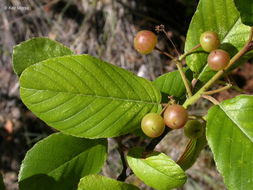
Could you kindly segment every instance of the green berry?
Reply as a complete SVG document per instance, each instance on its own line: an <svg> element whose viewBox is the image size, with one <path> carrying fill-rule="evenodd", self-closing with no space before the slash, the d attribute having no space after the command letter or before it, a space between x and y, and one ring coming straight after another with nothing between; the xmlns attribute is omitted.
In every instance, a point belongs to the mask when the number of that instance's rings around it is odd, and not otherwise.
<svg viewBox="0 0 253 190"><path fill-rule="evenodd" d="M142 131L148 136L152 138L154 138L160 136L163 132L165 128L165 124L164 120L159 114L155 113L150 113L146 115L145 115L142 120L141 125Z"/></svg>
<svg viewBox="0 0 253 190"><path fill-rule="evenodd" d="M200 37L200 42L201 46L203 49L204 50L208 52L212 52L211 51L216 49L219 48L220 44L220 41L218 36L216 32L211 31L207 31L203 33L202 33Z"/></svg>
<svg viewBox="0 0 253 190"><path fill-rule="evenodd" d="M142 54L148 54L152 52L155 47L157 43L157 36L152 32L147 30L143 30L139 32L138 32L134 39L134 46L137 51Z"/></svg>
<svg viewBox="0 0 253 190"><path fill-rule="evenodd" d="M188 113L186 109L182 106L177 104L174 104L167 107L164 113L164 116L165 124L169 127L173 129L178 129L183 127L187 121L188 119Z"/></svg>
<svg viewBox="0 0 253 190"><path fill-rule="evenodd" d="M186 136L191 139L198 138L202 136L203 134L204 128L202 124L203 123L198 122L200 121L195 120L192 120L188 121L184 127L184 132L185 136Z"/></svg>
<svg viewBox="0 0 253 190"><path fill-rule="evenodd" d="M218 71L223 69L228 65L230 60L230 56L226 51L219 49L213 51L208 55L208 59L207 59L209 67L213 70Z"/></svg>

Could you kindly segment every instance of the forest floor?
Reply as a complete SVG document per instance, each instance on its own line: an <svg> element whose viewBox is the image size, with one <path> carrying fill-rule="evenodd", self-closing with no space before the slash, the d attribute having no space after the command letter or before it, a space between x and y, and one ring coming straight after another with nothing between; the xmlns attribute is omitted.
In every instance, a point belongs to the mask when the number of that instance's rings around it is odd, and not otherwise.
<svg viewBox="0 0 253 190"><path fill-rule="evenodd" d="M94 0L90 1L68 0L44 0L40 1L30 0L2 0L0 4L0 46L0 170L3 175L7 190L18 190L17 180L19 168L26 153L35 143L49 135L54 131L34 115L25 107L20 99L18 78L15 74L12 67L12 55L13 47L21 42L34 37L43 36L59 41L68 47L77 54L89 54L131 71L137 75L152 80L166 72L172 71L176 68L175 64L164 56L156 52L146 56L138 54L133 47L133 39L138 30L145 29L153 30L156 25L164 24L169 34L175 43L179 52L183 53L185 38L188 27L198 1L177 0L169 3L165 0L158 0L154 2L150 0L143 1L133 0ZM208 145L201 153L199 158L192 168L187 171L188 181L182 189L189 190L197 189L204 190L226 190L221 176L217 171ZM188 140L183 137L181 129L168 134L156 148L175 159L181 154ZM246 63L241 67L235 70L230 77L246 94L253 94L253 64ZM109 144L110 155L103 170L103 174L109 177L116 178L121 169L120 160L114 140L110 139ZM159 34L158 46L162 49L169 51L171 55L176 55L176 51L163 34ZM193 110L197 110L198 114L206 114L206 108L211 106L208 101L197 102ZM220 101L234 97L237 93L231 90L217 94L215 98ZM128 180L146 190L150 189L134 177ZM136 140L130 136L125 142L130 143Z"/></svg>

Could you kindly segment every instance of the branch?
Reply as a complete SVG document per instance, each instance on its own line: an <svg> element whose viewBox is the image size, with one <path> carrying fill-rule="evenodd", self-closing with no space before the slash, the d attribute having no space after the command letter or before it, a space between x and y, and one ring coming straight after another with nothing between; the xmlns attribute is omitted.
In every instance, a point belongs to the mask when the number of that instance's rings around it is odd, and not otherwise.
<svg viewBox="0 0 253 190"><path fill-rule="evenodd" d="M123 168L120 174L117 178L117 180L122 181L124 182L127 177L128 177L126 173L128 167L124 151L128 151L128 148L123 145L121 141L120 137L114 139L116 140L118 144L118 148L117 149L120 155L120 156L122 163Z"/></svg>
<svg viewBox="0 0 253 190"><path fill-rule="evenodd" d="M185 74L184 75L182 64L180 60L178 60L177 59L176 64L181 76L186 89L188 97L191 97L192 95L191 89L187 81Z"/></svg>

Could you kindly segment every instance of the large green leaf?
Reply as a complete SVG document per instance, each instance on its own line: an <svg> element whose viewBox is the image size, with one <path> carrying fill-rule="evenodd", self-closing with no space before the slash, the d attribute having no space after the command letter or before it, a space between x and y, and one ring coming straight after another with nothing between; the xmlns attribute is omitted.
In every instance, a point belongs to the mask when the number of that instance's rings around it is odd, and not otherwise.
<svg viewBox="0 0 253 190"><path fill-rule="evenodd" d="M221 48L227 50L230 54L232 56L238 52L244 45L247 41L249 36L250 31L250 27L245 25L241 22L239 13L236 8L234 4L233 0L200 0L199 4L191 22L187 35L185 47L185 53L191 49L196 46L199 42L200 35L205 31L211 30L217 32L219 37L221 41ZM192 71L196 72L196 73L201 81L206 81L210 79L215 73L215 72L210 69L207 63L207 59L208 53L203 51L201 48L195 51L195 53L190 54L186 59L187 64Z"/></svg>
<svg viewBox="0 0 253 190"><path fill-rule="evenodd" d="M152 82L164 95L165 93L167 97L172 95L175 98L179 98L185 95L186 90L181 76L179 72L180 71L175 71L167 73L163 75L162 75ZM187 79L191 80L192 78L192 72L188 69L184 68L184 72L187 77ZM189 80L188 82L190 83Z"/></svg>
<svg viewBox="0 0 253 190"><path fill-rule="evenodd" d="M22 100L29 109L49 125L65 133L80 137L95 138L119 136L130 132L140 128L140 122L143 116L149 112L158 112L162 109L160 104L161 98L160 92L154 87L150 81L136 76L132 73L126 70L100 60L88 55L80 55L78 56L68 56L50 59L27 68L22 74L20 78L20 92Z"/></svg>
<svg viewBox="0 0 253 190"><path fill-rule="evenodd" d="M182 186L186 181L187 177L183 170L171 159L163 153L155 152L145 155L144 148L140 147L136 147L131 150L130 151L127 156L127 160L130 167L133 171L135 175L139 178L146 184L158 190L167 190L178 187Z"/></svg>
<svg viewBox="0 0 253 190"><path fill-rule="evenodd" d="M0 173L0 190L5 190L5 186L3 180L3 178L1 172Z"/></svg>
<svg viewBox="0 0 253 190"><path fill-rule="evenodd" d="M79 181L83 176L98 173L102 168L107 156L107 141L104 139L93 140L68 136L60 133L56 133L39 142L27 153L25 158L22 163L19 175L19 184L20 190L61 190L65 189L69 190L76 189Z"/></svg>
<svg viewBox="0 0 253 190"><path fill-rule="evenodd" d="M136 187L136 186L118 181L114 179L108 178L98 174L96 175L90 175L85 177L80 180L77 190L137 190L140 189Z"/></svg>
<svg viewBox="0 0 253 190"><path fill-rule="evenodd" d="M252 190L253 184L253 123L253 96L241 95L233 99L224 101L220 104L213 107L208 111L207 120L207 139L213 153L216 164L219 171L220 171L224 178L225 183L230 190Z"/></svg>
<svg viewBox="0 0 253 190"><path fill-rule="evenodd" d="M184 152L180 158L177 162L177 163L183 170L187 170L188 169L194 164L198 157L201 151L206 145L207 144L206 137L204 134L202 137L195 139L191 139L187 145L187 146Z"/></svg>
<svg viewBox="0 0 253 190"><path fill-rule="evenodd" d="M247 25L252 26L253 26L253 1L251 0L234 0L235 4L237 8L240 13L242 22Z"/></svg>
<svg viewBox="0 0 253 190"><path fill-rule="evenodd" d="M37 38L34 38L21 43L18 45L14 47L13 54L13 64L14 70L19 77L23 71L24 70L31 65L36 64L34 63L40 62L49 58L57 57L61 57L61 56L74 54L71 50L60 43L52 40L48 38L41 37Z"/></svg>

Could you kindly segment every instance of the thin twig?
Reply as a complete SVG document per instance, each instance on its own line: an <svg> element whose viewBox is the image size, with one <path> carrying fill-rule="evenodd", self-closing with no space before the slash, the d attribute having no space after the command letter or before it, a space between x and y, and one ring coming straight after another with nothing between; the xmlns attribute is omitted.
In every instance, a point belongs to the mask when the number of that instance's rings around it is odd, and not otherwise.
<svg viewBox="0 0 253 190"><path fill-rule="evenodd" d="M200 96L210 101L211 102L216 105L220 104L221 103L217 101L219 100L217 100L211 96L206 95L202 95Z"/></svg>
<svg viewBox="0 0 253 190"><path fill-rule="evenodd" d="M164 25L160 25L164 27L161 27L161 31L164 33L169 40L173 46L179 58L180 54L175 45L170 36L169 36L167 31L165 30Z"/></svg>
<svg viewBox="0 0 253 190"><path fill-rule="evenodd" d="M166 104L162 110L161 109L160 115L162 115L164 111L165 111L169 104Z"/></svg>
<svg viewBox="0 0 253 190"><path fill-rule="evenodd" d="M197 45L190 50L179 57L180 62L182 60L193 51L202 46L199 44Z"/></svg>
<svg viewBox="0 0 253 190"><path fill-rule="evenodd" d="M128 148L122 144L121 139L122 138L119 137L115 138L115 139L118 144L118 148L117 149L120 155L120 156L122 163L123 168L120 174L117 179L117 180L122 181L126 181L124 180L128 177L126 173L128 167L124 151L128 151Z"/></svg>
<svg viewBox="0 0 253 190"><path fill-rule="evenodd" d="M232 84L226 84L228 85L221 88L214 90L205 92L201 95L210 95L218 93L229 89L232 87Z"/></svg>
<svg viewBox="0 0 253 190"><path fill-rule="evenodd" d="M193 78L192 82L191 83L191 90L193 90L198 80L197 78Z"/></svg>
<svg viewBox="0 0 253 190"><path fill-rule="evenodd" d="M233 84L231 87L231 89L233 89L237 91L237 92L244 93L244 92L241 88L236 85L238 84ZM219 80L215 82L218 84L225 85L227 84L223 81Z"/></svg>
<svg viewBox="0 0 253 190"><path fill-rule="evenodd" d="M192 95L191 89L189 85L186 77L183 71L183 69L181 61L177 60L179 61L176 61L176 64L181 76L187 92L188 97L191 97Z"/></svg>
<svg viewBox="0 0 253 190"><path fill-rule="evenodd" d="M124 152L123 151L119 146L117 149L120 155L120 156L122 163L123 168L120 174L117 178L117 180L121 181L125 181L125 180L128 176L127 177L126 171L128 167Z"/></svg>
<svg viewBox="0 0 253 190"><path fill-rule="evenodd" d="M166 52L162 50L157 47L153 48L158 51L168 57L172 59L175 59L173 56Z"/></svg>
<svg viewBox="0 0 253 190"><path fill-rule="evenodd" d="M204 116L191 115L190 116L189 114L188 119L193 119L194 120L199 119L203 121L204 121L206 120L202 117Z"/></svg>

